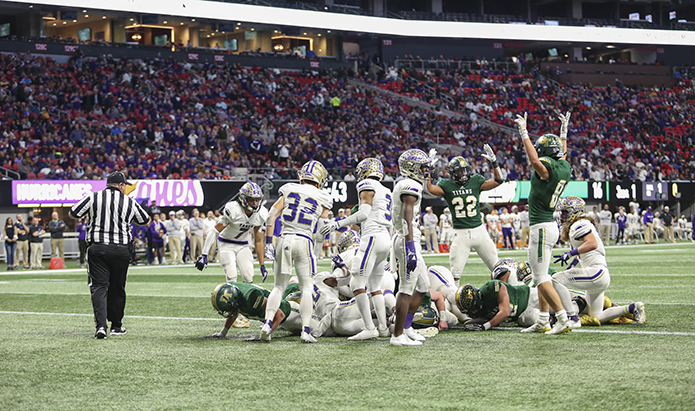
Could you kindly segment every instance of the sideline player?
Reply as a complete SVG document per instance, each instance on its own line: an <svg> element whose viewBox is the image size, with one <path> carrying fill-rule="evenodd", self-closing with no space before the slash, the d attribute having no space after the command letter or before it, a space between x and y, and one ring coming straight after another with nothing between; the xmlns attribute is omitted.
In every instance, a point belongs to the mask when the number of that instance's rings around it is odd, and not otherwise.
<svg viewBox="0 0 695 411"><path fill-rule="evenodd" d="M313 251L313 234L317 231L319 220L324 224L333 203L330 194L322 189L327 179L327 172L320 162L312 160L304 164L298 172L299 183L288 183L279 188L280 197L271 208L266 223L266 243L265 250L266 258L275 259L274 268L274 287L268 298L265 319L261 329L260 340L268 342L273 328L273 321L294 266L298 279L302 295L311 295L313 290L312 276L316 273L316 261ZM311 298L304 298L300 304L300 311L303 327L301 334L301 342L313 343L318 341L309 333L313 310ZM281 216L282 226L281 235L277 242L277 253L272 245L275 220L279 214Z"/></svg>
<svg viewBox="0 0 695 411"><path fill-rule="evenodd" d="M238 277L237 265L243 282L249 283L253 282L253 267L254 259L248 244L248 232L252 230L255 249L259 261L260 267L264 282L267 276L267 270L264 264L264 248L263 235L261 231L263 224L268 215L268 210L262 205L263 197L261 189L256 183L247 182L240 189L236 200L227 203L220 219L207 235L201 254L195 264L196 268L201 271L208 265L208 254L217 239L218 243L218 257L228 282L236 282Z"/></svg>
<svg viewBox="0 0 695 411"><path fill-rule="evenodd" d="M440 215L439 228L440 226L441 237L440 241L442 244L446 244L448 251L451 244L454 235L453 224L451 213L448 207L443 210L443 214Z"/></svg>
<svg viewBox="0 0 695 411"><path fill-rule="evenodd" d="M575 267L552 275L552 282L565 308L571 306L571 297L568 288L572 288L586 291L585 297L589 317L599 317L604 307L604 294L610 283L610 276L605 257L605 250L604 245L593 223L585 214L585 201L576 196L569 196L562 199L557 208L562 213L562 241L569 241L572 249L556 257L555 262L559 262L564 265L577 255L581 268ZM642 324L646 319L643 302L637 302L629 305L627 311L634 314L638 320L638 324ZM616 311L622 316L622 311Z"/></svg>
<svg viewBox="0 0 695 411"><path fill-rule="evenodd" d="M351 274L351 286L355 300L364 321L365 329L348 339L352 341L370 340L381 336L388 336L384 298L381 286L385 263L390 250L391 206L392 202L391 191L380 183L384 175L383 164L377 158L366 158L357 165L355 171L358 183L356 188L360 199L359 210L345 219L327 222L319 232L324 236L343 227L349 227L353 224L361 224L361 236L359 249L349 269ZM371 315L370 298L377 314L378 323L378 330L374 325ZM366 295L368 288L370 295Z"/></svg>
<svg viewBox="0 0 695 411"><path fill-rule="evenodd" d="M393 191L393 199L394 233L392 250L398 270L400 282L396 305L396 321L394 325L394 331L390 341L390 345L413 346L421 345L424 339L412 329L412 320L424 294L429 290L429 284L426 267L422 254L420 242L420 232L417 222L419 216L423 185L429 176L431 159L421 150L417 149L411 149L402 153L399 159L399 170L404 179L395 184Z"/></svg>
<svg viewBox="0 0 695 411"><path fill-rule="evenodd" d="M551 278L548 274L552 250L559 238L559 230L554 218L553 214L563 192L571 176L571 165L566 161L568 124L571 112L565 114L560 113L561 126L560 137L552 134L544 134L532 144L527 131L527 114L517 115L516 122L528 160L534 171L531 177L531 187L528 199L530 226L530 240L528 255L535 283L539 290L539 304L540 312L537 323L521 331L523 332L547 332L555 334L571 331L571 325L561 301L551 282ZM551 331L549 312L550 306L555 310L557 321Z"/></svg>
<svg viewBox="0 0 695 411"><path fill-rule="evenodd" d="M480 192L494 189L504 182L501 178L501 172L497 163L495 154L490 146L486 144L484 148L485 152L483 157L490 162L493 168L494 179L486 180L479 174L471 174L471 168L467 160L460 156L455 157L448 163L448 170L450 178L440 180L436 186L427 179L427 190L430 194L445 198L453 218L454 236L452 240L449 257L452 274L457 284L463 272L472 248L473 247L491 272L498 259L497 246L492 241L483 225L479 212L479 200Z"/></svg>

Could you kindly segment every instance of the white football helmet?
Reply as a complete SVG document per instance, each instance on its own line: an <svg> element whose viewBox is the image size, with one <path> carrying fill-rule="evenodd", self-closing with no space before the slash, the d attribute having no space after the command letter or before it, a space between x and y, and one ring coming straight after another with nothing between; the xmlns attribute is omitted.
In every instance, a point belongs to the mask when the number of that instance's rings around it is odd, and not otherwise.
<svg viewBox="0 0 695 411"><path fill-rule="evenodd" d="M337 242L337 251L339 254L348 249L352 247L356 247L360 245L360 235L356 231L352 230L348 230L340 236Z"/></svg>
<svg viewBox="0 0 695 411"><path fill-rule="evenodd" d="M256 183L250 182L246 182L241 188L239 192L239 202L244 209L249 211L254 212L259 210L262 204L263 200L263 194L261 189ZM248 200L258 200L254 205L250 204Z"/></svg>
<svg viewBox="0 0 695 411"><path fill-rule="evenodd" d="M318 184L319 188L323 188L327 179L327 172L323 165L319 162L314 160L310 160L302 166L302 167L298 172L298 177L300 181L305 180L314 182Z"/></svg>
<svg viewBox="0 0 695 411"><path fill-rule="evenodd" d="M384 169L383 165L379 159L373 158L367 158L359 162L355 169L357 181L361 181L369 177L376 177L380 182L384 176Z"/></svg>
<svg viewBox="0 0 695 411"><path fill-rule="evenodd" d="M429 175L430 169L430 159L424 151L417 149L411 149L402 153L399 159L399 168L400 172L404 177L413 179L424 184Z"/></svg>

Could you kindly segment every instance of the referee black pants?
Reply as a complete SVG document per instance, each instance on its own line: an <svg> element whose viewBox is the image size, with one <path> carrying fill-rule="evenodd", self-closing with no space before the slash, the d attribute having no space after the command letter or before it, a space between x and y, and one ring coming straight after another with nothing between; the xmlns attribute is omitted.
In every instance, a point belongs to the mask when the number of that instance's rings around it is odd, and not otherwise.
<svg viewBox="0 0 695 411"><path fill-rule="evenodd" d="M111 328L116 328L122 326L126 296L125 288L130 255L127 245L99 244L92 244L87 248L88 260L88 272L92 306L93 306L96 328L102 327L107 328L107 320L111 322Z"/></svg>

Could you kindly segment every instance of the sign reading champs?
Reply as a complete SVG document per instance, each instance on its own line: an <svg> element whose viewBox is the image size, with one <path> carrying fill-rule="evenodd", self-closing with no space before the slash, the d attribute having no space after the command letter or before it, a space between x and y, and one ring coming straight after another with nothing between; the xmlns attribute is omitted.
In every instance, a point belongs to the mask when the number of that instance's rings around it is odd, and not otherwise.
<svg viewBox="0 0 695 411"><path fill-rule="evenodd" d="M58 205L62 204L71 205L78 201L87 194L104 189L107 185L104 180L76 180L60 181L36 180L34 181L12 181L12 192L13 204L18 205ZM127 195L133 198L155 200L159 206L203 206L204 196L200 181L196 180L133 180L133 185L127 187Z"/></svg>

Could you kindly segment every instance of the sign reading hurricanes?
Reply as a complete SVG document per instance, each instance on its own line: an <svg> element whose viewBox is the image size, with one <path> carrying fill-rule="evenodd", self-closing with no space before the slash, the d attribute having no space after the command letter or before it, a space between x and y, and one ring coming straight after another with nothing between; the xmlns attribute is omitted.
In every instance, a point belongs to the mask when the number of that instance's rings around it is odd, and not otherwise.
<svg viewBox="0 0 695 411"><path fill-rule="evenodd" d="M43 180L33 181L12 181L13 202L15 205L58 204L72 205L88 194L105 188L107 183L103 180L52 181ZM160 206L203 206L204 196L200 181L196 180L133 180L133 185L127 187L126 194L132 198L154 200Z"/></svg>

